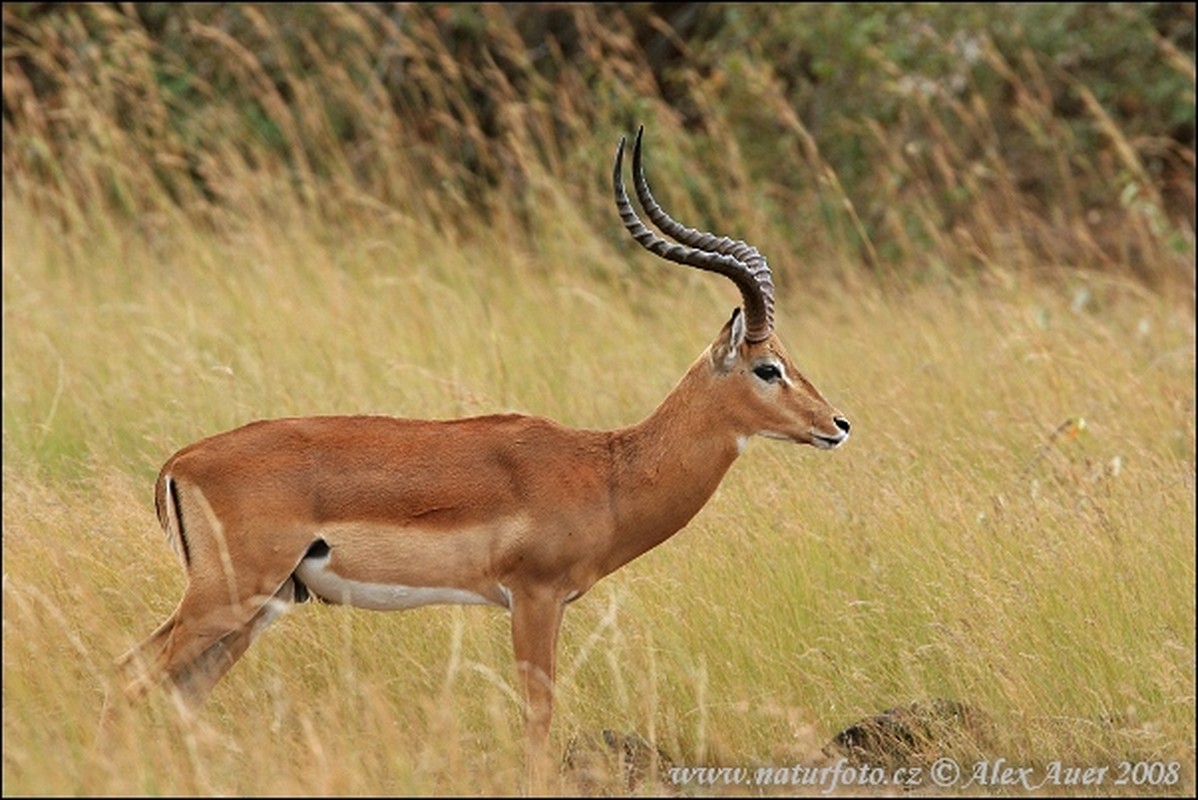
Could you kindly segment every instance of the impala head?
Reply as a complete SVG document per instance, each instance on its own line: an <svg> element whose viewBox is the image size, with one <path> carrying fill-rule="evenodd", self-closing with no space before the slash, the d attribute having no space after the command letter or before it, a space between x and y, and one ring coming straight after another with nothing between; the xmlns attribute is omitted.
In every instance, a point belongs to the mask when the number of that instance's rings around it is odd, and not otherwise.
<svg viewBox="0 0 1198 800"><path fill-rule="evenodd" d="M742 296L743 307L736 310L708 351L713 401L719 402L744 436L759 434L831 450L848 439L850 424L795 367L774 331L774 289L769 265L757 249L744 243L686 227L668 216L653 198L644 174L641 153L642 127L634 144L633 167L635 191L648 218L677 243L670 242L652 233L639 219L625 191L622 176L623 136L617 150L613 178L616 203L623 222L635 240L651 252L670 261L723 275L735 283Z"/></svg>

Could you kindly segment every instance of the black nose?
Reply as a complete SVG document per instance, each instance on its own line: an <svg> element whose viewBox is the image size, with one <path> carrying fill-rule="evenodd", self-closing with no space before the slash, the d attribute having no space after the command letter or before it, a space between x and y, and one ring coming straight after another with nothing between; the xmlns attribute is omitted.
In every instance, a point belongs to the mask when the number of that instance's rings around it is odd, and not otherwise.
<svg viewBox="0 0 1198 800"><path fill-rule="evenodd" d="M851 426L849 421L842 417L834 417L834 424L845 434L849 434Z"/></svg>

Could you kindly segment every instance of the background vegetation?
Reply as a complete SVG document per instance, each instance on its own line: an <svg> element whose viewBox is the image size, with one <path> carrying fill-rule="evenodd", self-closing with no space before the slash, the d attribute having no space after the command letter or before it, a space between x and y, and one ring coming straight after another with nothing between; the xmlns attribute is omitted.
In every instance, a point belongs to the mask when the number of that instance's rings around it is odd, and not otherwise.
<svg viewBox="0 0 1198 800"><path fill-rule="evenodd" d="M1195 757L1194 53L1193 5L444 5L218 6L5 4L3 11L4 793L513 793L521 790L520 732L506 616L486 609L437 608L393 616L305 606L281 621L228 676L199 717L180 716L163 697L97 728L114 658L171 612L183 579L154 522L149 487L162 460L185 442L264 416L356 412L441 417L515 409L590 428L626 425L647 414L720 327L737 296L723 280L659 265L627 240L610 205L610 164L618 138L646 125L648 167L664 205L686 222L750 240L769 256L780 292L779 331L808 376L854 420L854 440L830 456L761 441L751 446L708 507L681 536L601 583L567 615L556 742L605 727L640 731L685 765L818 764L829 736L859 717L914 700L947 696L983 709L994 728L972 753L1028 765L1178 762L1175 785L1100 787L1100 792L1192 794Z"/></svg>

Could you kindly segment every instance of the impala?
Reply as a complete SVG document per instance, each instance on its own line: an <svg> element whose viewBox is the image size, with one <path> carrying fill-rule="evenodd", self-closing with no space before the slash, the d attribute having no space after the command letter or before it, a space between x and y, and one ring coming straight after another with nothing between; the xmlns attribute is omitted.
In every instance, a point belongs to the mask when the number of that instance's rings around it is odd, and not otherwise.
<svg viewBox="0 0 1198 800"><path fill-rule="evenodd" d="M751 436L758 434L830 450L847 440L850 424L796 369L774 332L774 291L768 263L754 247L679 225L656 204L643 174L639 131L633 155L634 189L649 220L678 243L667 242L643 225L625 191L622 177L623 137L616 152L613 182L616 205L627 230L640 245L663 259L724 275L737 286L744 302L655 411L639 424L611 431L571 429L545 419L513 414L431 422L378 416L328 416L258 421L186 446L165 462L154 488L158 519L187 572L187 589L171 617L119 661L133 675L126 691L135 697L166 680L185 698L200 700L287 605L312 598L377 610L398 610L439 603L494 605L511 612L513 647L525 702L526 731L534 750L547 742L553 700L556 642L565 607L603 577L674 535L702 508Z"/></svg>

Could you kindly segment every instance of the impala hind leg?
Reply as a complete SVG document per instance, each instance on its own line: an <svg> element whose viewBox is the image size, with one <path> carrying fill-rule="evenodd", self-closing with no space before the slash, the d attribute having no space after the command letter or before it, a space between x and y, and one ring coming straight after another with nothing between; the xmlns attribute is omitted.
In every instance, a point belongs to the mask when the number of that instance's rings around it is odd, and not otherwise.
<svg viewBox="0 0 1198 800"><path fill-rule="evenodd" d="M205 697L262 632L281 616L295 600L295 582L289 578L278 591L262 605L249 621L236 630L226 634L204 650L194 660L168 675L174 686L186 699L197 701Z"/></svg>
<svg viewBox="0 0 1198 800"><path fill-rule="evenodd" d="M169 618L144 640L121 656L116 662L117 670L133 678L126 686L125 693L132 699L138 698L160 682L161 678L155 679L155 675L161 673L161 656L165 651L166 642L174 626L175 614Z"/></svg>
<svg viewBox="0 0 1198 800"><path fill-rule="evenodd" d="M295 599L295 584L289 576L274 593L252 596L235 605L230 604L224 585L206 589L203 583L193 580L176 610L163 625L118 661L118 667L135 677L126 685L126 695L135 700L165 680L169 680L185 699L197 704L247 649L254 639Z"/></svg>

